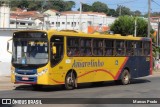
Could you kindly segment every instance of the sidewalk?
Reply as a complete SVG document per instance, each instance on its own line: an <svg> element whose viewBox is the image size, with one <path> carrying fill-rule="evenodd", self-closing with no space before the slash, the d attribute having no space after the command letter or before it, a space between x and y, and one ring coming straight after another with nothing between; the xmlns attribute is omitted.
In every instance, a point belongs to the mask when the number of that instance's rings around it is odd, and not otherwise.
<svg viewBox="0 0 160 107"><path fill-rule="evenodd" d="M0 76L0 91L5 90L10 90L14 89L18 86L21 84L15 84L11 83L11 79L10 76Z"/></svg>
<svg viewBox="0 0 160 107"><path fill-rule="evenodd" d="M22 84L13 84L13 83L11 83L11 79L10 79L10 76L0 76L0 91L4 91L4 90L12 90L15 89L18 86L22 85ZM153 72L153 75L150 75L150 77L160 77L160 70L156 71ZM23 85L25 85L23 84Z"/></svg>

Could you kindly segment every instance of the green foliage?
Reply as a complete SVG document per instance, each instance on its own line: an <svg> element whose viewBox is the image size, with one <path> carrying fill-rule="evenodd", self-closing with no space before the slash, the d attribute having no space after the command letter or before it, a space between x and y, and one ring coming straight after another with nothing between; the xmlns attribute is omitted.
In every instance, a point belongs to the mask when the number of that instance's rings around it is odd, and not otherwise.
<svg viewBox="0 0 160 107"><path fill-rule="evenodd" d="M124 35L124 36L129 35L133 35L134 33L134 29L135 25L134 24L136 19L137 21L137 36L144 37L148 36L147 35L147 28L148 24L147 26L147 21L142 18L138 18L130 16L121 16L109 27L111 27L111 31L114 31L114 33Z"/></svg>
<svg viewBox="0 0 160 107"><path fill-rule="evenodd" d="M17 7L23 9L31 10L35 10L44 11L50 9L54 9L60 11L69 11L75 6L75 2L73 1L56 0L11 0L10 3L11 8L12 10L16 8Z"/></svg>
<svg viewBox="0 0 160 107"><path fill-rule="evenodd" d="M92 6L91 6L87 4L84 4L83 2L82 7L82 11L85 12L89 11L93 11ZM80 10L79 8L78 11Z"/></svg>
<svg viewBox="0 0 160 107"><path fill-rule="evenodd" d="M97 1L98 2L94 2L92 5L92 10L95 12L102 12L107 13L108 11L108 6L104 3Z"/></svg>
<svg viewBox="0 0 160 107"><path fill-rule="evenodd" d="M118 13L113 9L109 9L108 14L106 15L116 17L118 16Z"/></svg>
<svg viewBox="0 0 160 107"><path fill-rule="evenodd" d="M160 16L160 12L155 12L151 13L151 16L155 17L159 16L158 17Z"/></svg>
<svg viewBox="0 0 160 107"><path fill-rule="evenodd" d="M118 8L116 10L117 13L120 13L121 10L121 15L132 15L132 13L128 7L122 6L118 6Z"/></svg>
<svg viewBox="0 0 160 107"><path fill-rule="evenodd" d="M135 16L141 16L141 12L138 10L134 11L132 14Z"/></svg>

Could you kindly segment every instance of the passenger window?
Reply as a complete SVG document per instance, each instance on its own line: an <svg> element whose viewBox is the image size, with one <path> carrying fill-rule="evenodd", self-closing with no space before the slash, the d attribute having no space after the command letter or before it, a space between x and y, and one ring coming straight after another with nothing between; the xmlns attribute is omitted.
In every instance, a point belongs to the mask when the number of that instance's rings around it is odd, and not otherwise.
<svg viewBox="0 0 160 107"><path fill-rule="evenodd" d="M105 56L113 56L114 54L114 40L108 40L110 39L106 40L105 41L105 45L104 46L105 52Z"/></svg>
<svg viewBox="0 0 160 107"><path fill-rule="evenodd" d="M145 41L144 43L143 41L143 55L145 56L149 56L150 54L150 42L149 41Z"/></svg>
<svg viewBox="0 0 160 107"><path fill-rule="evenodd" d="M126 55L129 56L133 56L134 54L134 41L126 41Z"/></svg>
<svg viewBox="0 0 160 107"><path fill-rule="evenodd" d="M124 56L125 54L125 41L119 40L117 40L116 43L116 56Z"/></svg>
<svg viewBox="0 0 160 107"><path fill-rule="evenodd" d="M79 43L80 45L79 40L81 40L77 37L71 38L73 37L68 37L67 40L67 55L70 56L79 56L80 54Z"/></svg>
<svg viewBox="0 0 160 107"><path fill-rule="evenodd" d="M138 41L136 42L135 43L135 55L138 56L142 56L143 55L142 50L142 42Z"/></svg>
<svg viewBox="0 0 160 107"><path fill-rule="evenodd" d="M104 44L103 46L103 39L93 39L93 52L94 56L103 56L104 53L103 48Z"/></svg>
<svg viewBox="0 0 160 107"><path fill-rule="evenodd" d="M92 48L91 50L92 39L88 38L81 38L80 41L80 56L92 56Z"/></svg>

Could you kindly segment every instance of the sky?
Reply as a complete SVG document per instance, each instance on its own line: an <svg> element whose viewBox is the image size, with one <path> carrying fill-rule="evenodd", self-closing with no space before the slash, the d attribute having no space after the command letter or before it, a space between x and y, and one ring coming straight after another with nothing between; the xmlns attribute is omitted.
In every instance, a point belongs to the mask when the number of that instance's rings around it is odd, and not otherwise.
<svg viewBox="0 0 160 107"><path fill-rule="evenodd" d="M142 14L144 14L148 12L148 0L72 0L70 1L75 1L76 5L74 9L72 10L77 10L79 8L80 2L85 3L91 5L96 1L99 1L103 3L107 4L108 7L114 9L116 9L118 4L119 5L125 6L129 8L130 8L131 12L132 11L138 10L141 11ZM150 0L152 1L151 4L151 12L160 12L160 0ZM71 0L67 0L69 1ZM154 1L156 2L153 2Z"/></svg>

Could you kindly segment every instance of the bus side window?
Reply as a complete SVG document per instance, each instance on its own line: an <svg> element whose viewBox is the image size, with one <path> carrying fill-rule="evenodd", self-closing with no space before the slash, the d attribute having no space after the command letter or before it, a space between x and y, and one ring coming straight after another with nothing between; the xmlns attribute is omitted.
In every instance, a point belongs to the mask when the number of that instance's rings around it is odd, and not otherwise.
<svg viewBox="0 0 160 107"><path fill-rule="evenodd" d="M143 44L143 55L145 56L149 56L150 54L150 42L148 41L144 41Z"/></svg>
<svg viewBox="0 0 160 107"><path fill-rule="evenodd" d="M103 39L93 39L93 52L94 56L103 56L104 51L103 50Z"/></svg>
<svg viewBox="0 0 160 107"><path fill-rule="evenodd" d="M80 56L91 56L92 55L91 46L92 41L91 43L92 39L88 38L81 38L80 42L81 40L80 45Z"/></svg>
<svg viewBox="0 0 160 107"><path fill-rule="evenodd" d="M135 55L138 56L142 56L143 55L142 50L142 42L139 41L135 43Z"/></svg>
<svg viewBox="0 0 160 107"><path fill-rule="evenodd" d="M113 56L114 46L114 40L106 39L105 42L104 48L105 52L105 56Z"/></svg>
<svg viewBox="0 0 160 107"><path fill-rule="evenodd" d="M81 44L81 42L79 42L79 39L81 38L73 37L68 37L67 40L67 55L70 56L79 56L80 55L79 44Z"/></svg>
<svg viewBox="0 0 160 107"><path fill-rule="evenodd" d="M133 56L134 54L134 41L126 41L126 55L129 56Z"/></svg>
<svg viewBox="0 0 160 107"><path fill-rule="evenodd" d="M117 40L116 43L116 55L119 56L124 56L125 54L125 41L119 40Z"/></svg>

